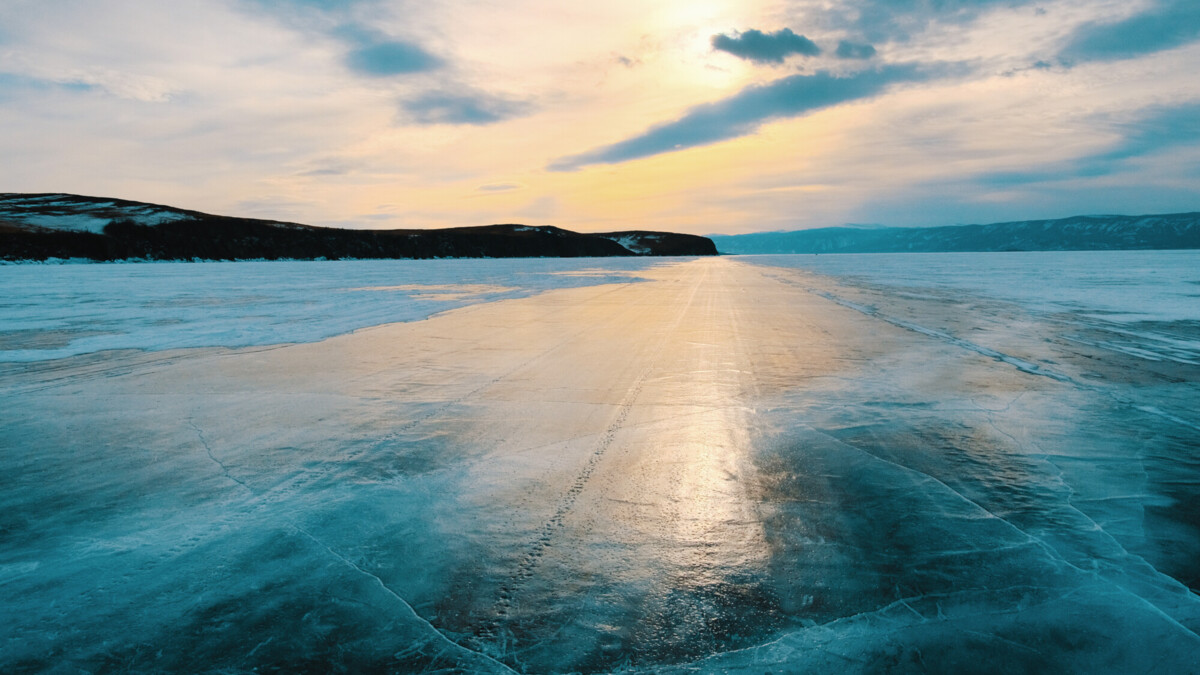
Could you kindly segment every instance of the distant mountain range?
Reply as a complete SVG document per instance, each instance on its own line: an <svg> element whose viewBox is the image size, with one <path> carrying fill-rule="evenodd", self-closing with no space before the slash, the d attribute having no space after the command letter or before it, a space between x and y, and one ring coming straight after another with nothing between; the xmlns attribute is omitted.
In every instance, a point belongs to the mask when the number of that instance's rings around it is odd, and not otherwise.
<svg viewBox="0 0 1200 675"><path fill-rule="evenodd" d="M837 227L785 232L769 232L738 235L714 235L710 237L722 254L855 253L891 252L935 252L1154 249L1200 249L1200 213L1179 214L1128 216L1113 215L1079 216L1064 219L1009 222L992 224L910 228L886 227L857 228L853 227Z"/></svg>
<svg viewBox="0 0 1200 675"><path fill-rule="evenodd" d="M281 259L543 257L711 255L717 254L712 241L702 236L661 232L637 231L585 234L553 227L509 224L442 229L364 230L319 227L287 222L221 216L139 202L64 194L0 193L0 260L43 260L51 258L80 258L100 261L119 260L195 260Z"/></svg>

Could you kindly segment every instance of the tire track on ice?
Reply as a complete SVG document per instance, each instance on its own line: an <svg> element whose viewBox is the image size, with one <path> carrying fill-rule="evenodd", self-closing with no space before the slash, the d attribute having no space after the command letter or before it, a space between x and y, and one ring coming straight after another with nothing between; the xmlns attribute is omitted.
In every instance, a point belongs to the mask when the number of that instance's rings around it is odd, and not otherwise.
<svg viewBox="0 0 1200 675"><path fill-rule="evenodd" d="M696 295L709 273L707 267L704 272L688 291L686 299L648 358L648 362L632 383L619 404L617 413L605 430L548 520L537 530L538 534L529 545L506 582L499 586L490 617L476 632L473 640L468 638L469 642L481 643L477 651L489 650L498 660L507 657L511 634L505 627L515 600L528 580L534 576L535 571L555 537L562 529L568 516L602 460L614 443L617 433L624 427L629 415L669 341L692 306ZM579 334L592 331L586 329Z"/></svg>

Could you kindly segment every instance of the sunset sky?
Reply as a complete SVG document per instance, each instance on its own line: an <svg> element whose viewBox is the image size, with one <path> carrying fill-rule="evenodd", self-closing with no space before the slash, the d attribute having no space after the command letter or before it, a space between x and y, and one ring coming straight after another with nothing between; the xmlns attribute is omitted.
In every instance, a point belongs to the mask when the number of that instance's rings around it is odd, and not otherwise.
<svg viewBox="0 0 1200 675"><path fill-rule="evenodd" d="M1200 210L1200 3L1195 0L671 0L418 2L385 0L1 0L0 10L0 192L65 192L148 201L216 213L355 227L437 227L519 221L581 230L659 229L706 234L819 227L844 224L939 225L1103 213L1159 213Z"/></svg>

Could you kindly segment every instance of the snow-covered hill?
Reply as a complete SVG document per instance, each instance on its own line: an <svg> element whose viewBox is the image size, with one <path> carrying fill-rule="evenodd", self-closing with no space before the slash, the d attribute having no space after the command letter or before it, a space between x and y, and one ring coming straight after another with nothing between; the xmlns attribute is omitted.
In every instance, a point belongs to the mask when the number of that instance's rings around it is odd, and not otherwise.
<svg viewBox="0 0 1200 675"><path fill-rule="evenodd" d="M106 225L115 220L131 221L139 225L148 226L194 218L203 214L166 206L123 200L64 194L38 194L0 193L0 223L18 227L65 231L101 233Z"/></svg>
<svg viewBox="0 0 1200 675"><path fill-rule="evenodd" d="M0 260L43 260L49 258L75 258L111 260L386 258L536 257L715 255L717 250L709 239L693 235L639 231L592 234L573 232L555 227L512 224L440 229L368 230L329 228L277 221L220 216L166 206L123 200L63 194L30 194L0 193Z"/></svg>

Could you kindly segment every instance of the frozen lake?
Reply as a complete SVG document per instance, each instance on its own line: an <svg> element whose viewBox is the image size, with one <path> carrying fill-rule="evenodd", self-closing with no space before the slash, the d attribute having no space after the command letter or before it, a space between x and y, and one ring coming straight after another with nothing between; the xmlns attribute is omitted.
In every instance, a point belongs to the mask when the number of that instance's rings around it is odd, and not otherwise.
<svg viewBox="0 0 1200 675"><path fill-rule="evenodd" d="M1011 301L1042 312L1076 312L1086 316L1099 316L1111 321L1200 321L1200 251L1094 251L979 253L938 253L758 256L739 258L748 262L803 269L860 283L870 283L916 291L933 290L972 294Z"/></svg>
<svg viewBox="0 0 1200 675"><path fill-rule="evenodd" d="M423 319L434 313L481 302L526 296L547 290L629 280L638 270L652 268L662 261L648 258L605 259L602 266L565 259L309 261L101 264L0 265L0 314L6 321L0 333L0 361L35 361L113 349L157 349L218 346L233 347L315 341L370 326Z"/></svg>
<svg viewBox="0 0 1200 675"><path fill-rule="evenodd" d="M0 672L1143 672L1197 672L1200 665L1200 255L1196 251L746 257L742 258L0 266Z"/></svg>

